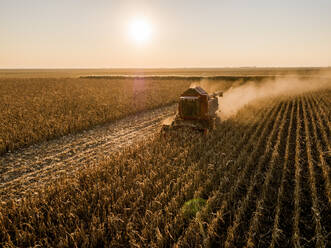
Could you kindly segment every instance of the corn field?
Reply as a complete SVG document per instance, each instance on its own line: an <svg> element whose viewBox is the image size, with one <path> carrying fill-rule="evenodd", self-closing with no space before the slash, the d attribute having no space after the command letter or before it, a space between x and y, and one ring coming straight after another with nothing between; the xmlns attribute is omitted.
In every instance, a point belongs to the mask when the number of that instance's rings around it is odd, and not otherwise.
<svg viewBox="0 0 331 248"><path fill-rule="evenodd" d="M331 190L330 183L331 143L331 90L325 90L293 96L282 96L260 101L246 106L233 117L217 125L216 131L205 136L189 131L161 134L127 149L122 153L113 155L106 161L86 168L77 174L60 179L54 184L18 201L3 202L0 206L0 239L4 247L26 246L54 247L214 247L331 247ZM193 215L186 215L182 210L183 204L192 199L203 199L206 203Z"/></svg>
<svg viewBox="0 0 331 248"><path fill-rule="evenodd" d="M105 123L128 115L174 102L178 97L190 84L191 80L155 79L127 79L123 78L109 79L51 78L0 78L0 154L15 149L68 134L84 130L96 125Z"/></svg>

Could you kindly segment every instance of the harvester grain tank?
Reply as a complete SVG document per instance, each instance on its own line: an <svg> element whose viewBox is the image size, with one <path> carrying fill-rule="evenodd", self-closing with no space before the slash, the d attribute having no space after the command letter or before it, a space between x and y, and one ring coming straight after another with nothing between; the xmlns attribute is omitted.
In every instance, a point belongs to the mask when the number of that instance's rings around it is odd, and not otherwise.
<svg viewBox="0 0 331 248"><path fill-rule="evenodd" d="M222 92L217 92L211 95L210 95L204 90L200 87L194 87L186 90L180 97L178 107L178 111L173 121L170 125L164 125L163 130L175 129L179 128L183 128L187 127L206 132L215 128L215 124L218 117L216 113L218 110L219 105L218 102L218 97L222 96Z"/></svg>

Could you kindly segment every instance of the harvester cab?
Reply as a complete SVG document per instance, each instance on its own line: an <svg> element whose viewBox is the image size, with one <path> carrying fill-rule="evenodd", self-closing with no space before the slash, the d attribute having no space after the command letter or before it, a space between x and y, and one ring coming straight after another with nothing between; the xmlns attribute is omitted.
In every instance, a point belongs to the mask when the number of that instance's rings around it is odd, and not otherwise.
<svg viewBox="0 0 331 248"><path fill-rule="evenodd" d="M180 96L177 113L173 121L170 125L164 125L163 130L182 128L186 127L191 128L202 131L206 133L210 130L212 130L215 128L215 124L218 117L216 113L218 110L218 97L222 97L222 92L215 92L214 94L210 95L204 90L200 87L188 88L181 96Z"/></svg>

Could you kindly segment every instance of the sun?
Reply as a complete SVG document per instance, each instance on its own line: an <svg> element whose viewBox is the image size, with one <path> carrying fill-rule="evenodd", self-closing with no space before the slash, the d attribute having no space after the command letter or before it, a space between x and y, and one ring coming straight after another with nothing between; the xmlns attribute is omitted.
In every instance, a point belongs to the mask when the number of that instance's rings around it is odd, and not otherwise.
<svg viewBox="0 0 331 248"><path fill-rule="evenodd" d="M132 39L137 43L144 43L150 40L151 39L152 29L151 24L145 19L136 19L132 21L130 25L130 34Z"/></svg>

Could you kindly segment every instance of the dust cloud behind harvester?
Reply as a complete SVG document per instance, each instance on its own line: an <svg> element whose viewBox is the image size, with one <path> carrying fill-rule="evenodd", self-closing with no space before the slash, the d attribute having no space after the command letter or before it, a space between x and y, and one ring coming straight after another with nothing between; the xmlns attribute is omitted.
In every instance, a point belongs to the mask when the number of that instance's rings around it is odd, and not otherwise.
<svg viewBox="0 0 331 248"><path fill-rule="evenodd" d="M331 78L319 77L303 78L291 76L292 77L281 77L272 79L256 80L247 80L240 79L228 82L225 80L218 81L206 79L192 83L191 87L199 86L206 90L209 94L221 89L224 91L223 96L219 98L220 109L218 113L222 120L225 120L237 114L239 110L251 102L265 98L284 95L285 96L301 94L306 92L324 89L331 88Z"/></svg>

